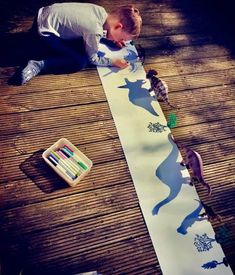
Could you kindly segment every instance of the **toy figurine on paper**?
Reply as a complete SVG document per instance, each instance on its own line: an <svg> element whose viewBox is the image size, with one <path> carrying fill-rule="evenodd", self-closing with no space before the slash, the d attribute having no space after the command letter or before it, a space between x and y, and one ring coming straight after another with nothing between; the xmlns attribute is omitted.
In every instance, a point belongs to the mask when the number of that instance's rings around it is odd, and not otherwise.
<svg viewBox="0 0 235 275"><path fill-rule="evenodd" d="M169 116L167 123L167 126L171 129L177 126L177 118L175 114L174 113L170 113Z"/></svg>
<svg viewBox="0 0 235 275"><path fill-rule="evenodd" d="M156 70L151 69L151 70L148 71L146 75L146 78L150 80L150 84L151 86L149 90L149 92L154 91L156 98L158 101L162 101L167 103L170 106L174 108L176 107L172 105L171 105L168 98L168 87L166 83L162 80L155 76L158 74Z"/></svg>
<svg viewBox="0 0 235 275"><path fill-rule="evenodd" d="M181 165L185 166L192 171L193 175L193 176L191 179L191 185L193 185L195 181L202 184L204 186L208 189L208 194L211 195L211 188L207 182L205 180L203 174L203 164L202 159L199 153L186 147L185 149L186 153L186 159L185 163L183 160L181 163Z"/></svg>
<svg viewBox="0 0 235 275"><path fill-rule="evenodd" d="M212 221L216 220L220 222L222 221L222 220L221 216L216 213L213 209L213 208L207 205L201 201L200 201L202 205L204 208L205 212L199 215L200 216L202 217L207 216L208 221Z"/></svg>
<svg viewBox="0 0 235 275"><path fill-rule="evenodd" d="M139 60L142 64L143 65L145 61L145 55L146 57L145 50L140 44L138 44L135 46L137 51Z"/></svg>
<svg viewBox="0 0 235 275"><path fill-rule="evenodd" d="M136 47L136 50L128 49L127 47L127 53L124 57L124 60L126 60L130 66L130 72L134 73L135 72L137 71L139 65L138 64L138 63L143 65L145 60L145 50L141 47L142 46L138 44L134 47ZM131 45L134 44L130 42L129 44ZM127 46L129 45L127 44L126 44Z"/></svg>

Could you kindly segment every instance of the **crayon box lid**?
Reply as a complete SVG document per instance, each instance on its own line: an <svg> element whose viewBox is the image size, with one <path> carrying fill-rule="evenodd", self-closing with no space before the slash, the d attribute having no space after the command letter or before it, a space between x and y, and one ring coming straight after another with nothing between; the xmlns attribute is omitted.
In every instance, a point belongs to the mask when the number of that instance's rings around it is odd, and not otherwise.
<svg viewBox="0 0 235 275"><path fill-rule="evenodd" d="M77 185L90 171L93 164L91 160L84 154L75 146L71 142L65 138L61 138L53 144L53 145L43 152L42 156L46 163L62 178L72 187Z"/></svg>

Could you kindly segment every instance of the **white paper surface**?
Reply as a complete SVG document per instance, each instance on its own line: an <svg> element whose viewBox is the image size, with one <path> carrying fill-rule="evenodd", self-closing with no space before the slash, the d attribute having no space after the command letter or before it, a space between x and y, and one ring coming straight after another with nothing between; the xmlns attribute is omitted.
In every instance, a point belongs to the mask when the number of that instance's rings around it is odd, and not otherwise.
<svg viewBox="0 0 235 275"><path fill-rule="evenodd" d="M180 165L182 158L177 147L170 138L170 130L166 127L160 132L150 132L148 128L149 123L159 123L166 126L167 122L158 103L148 92L150 85L145 76L146 74L141 63L131 61L136 59L136 52L135 47L131 45L119 51L112 51L102 43L99 50L109 56L116 57L123 56L132 63L128 68L121 70L114 68L98 67L98 72L101 79L114 120L136 190L145 221L156 253L159 260L163 275L186 275L215 274L222 275L233 274L229 266L225 266L223 262L224 254L220 245L214 240L215 234L211 225L206 219L200 221L198 215L203 212L195 187L188 185L189 175L187 169ZM208 250L200 252L203 248Z"/></svg>

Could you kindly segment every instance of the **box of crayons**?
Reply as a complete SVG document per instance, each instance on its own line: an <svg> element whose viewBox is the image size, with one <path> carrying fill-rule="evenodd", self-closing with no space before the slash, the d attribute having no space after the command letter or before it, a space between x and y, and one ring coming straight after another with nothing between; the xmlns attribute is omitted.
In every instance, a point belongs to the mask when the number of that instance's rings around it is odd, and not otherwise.
<svg viewBox="0 0 235 275"><path fill-rule="evenodd" d="M42 157L51 168L58 174L71 186L76 186L77 183L88 174L92 166L92 161L88 158L76 147L68 140L64 138L61 138L45 151L43 152Z"/></svg>

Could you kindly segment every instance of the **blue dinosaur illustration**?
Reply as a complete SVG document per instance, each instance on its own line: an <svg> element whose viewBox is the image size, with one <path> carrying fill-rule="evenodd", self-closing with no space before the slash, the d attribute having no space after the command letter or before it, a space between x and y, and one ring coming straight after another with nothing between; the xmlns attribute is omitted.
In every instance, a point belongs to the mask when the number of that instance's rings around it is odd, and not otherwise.
<svg viewBox="0 0 235 275"><path fill-rule="evenodd" d="M166 159L160 164L156 170L156 177L160 179L161 182L165 184L169 187L170 191L169 195L155 206L152 211L152 215L157 215L161 207L167 204L176 198L180 191L183 183L186 183L186 179L182 177L181 168L179 162L177 166L177 160L179 152L178 148L172 139L171 134L168 134L168 139L172 146L172 149L170 153ZM178 166L178 169L173 168Z"/></svg>
<svg viewBox="0 0 235 275"><path fill-rule="evenodd" d="M124 57L125 60L129 62L133 62L136 61L134 62L138 61L138 54L134 51L130 49L127 49L127 53Z"/></svg>
<svg viewBox="0 0 235 275"><path fill-rule="evenodd" d="M139 68L138 67L137 63L140 62L141 62L137 53L134 51L130 49L127 49L127 53L128 52L124 57L125 60L129 62L130 66L130 72L137 72L135 71Z"/></svg>
<svg viewBox="0 0 235 275"><path fill-rule="evenodd" d="M201 203L199 201L199 204L195 210L185 217L181 224L177 229L177 232L181 234L186 235L188 233L187 230L190 227L197 221L201 221L204 219L200 217L199 216L201 211L203 207Z"/></svg>
<svg viewBox="0 0 235 275"><path fill-rule="evenodd" d="M134 82L129 81L126 77L125 80L126 84L122 86L117 87L120 88L128 88L129 90L129 95L128 93L129 100L131 103L135 105L143 108L155 116L159 116L158 115L154 109L151 104L152 101L157 101L152 97L151 97L148 91L148 89L142 87L144 80L137 80Z"/></svg>
<svg viewBox="0 0 235 275"><path fill-rule="evenodd" d="M137 62L141 62L139 57L137 53L133 50L129 49L127 49L127 53L123 58L129 63L130 69L129 71L132 72L136 72L138 68ZM120 71L120 69L115 67L109 67L109 72L102 76L105 77L113 73L116 73ZM98 55L102 57L105 56L105 53L101 51L98 51ZM120 48L119 49L120 51Z"/></svg>
<svg viewBox="0 0 235 275"><path fill-rule="evenodd" d="M112 49L113 51L115 48L116 47L117 48L113 42L102 38L102 40L100 41L102 44L106 44L107 47ZM117 73L121 70L119 68L115 67L108 67L109 71L108 73L107 71L107 73L103 75L103 77L107 77L109 75L113 73ZM97 53L98 56L103 57L107 54L106 53L102 51L99 50ZM114 49L112 47L113 45ZM120 48L117 49L120 50Z"/></svg>

